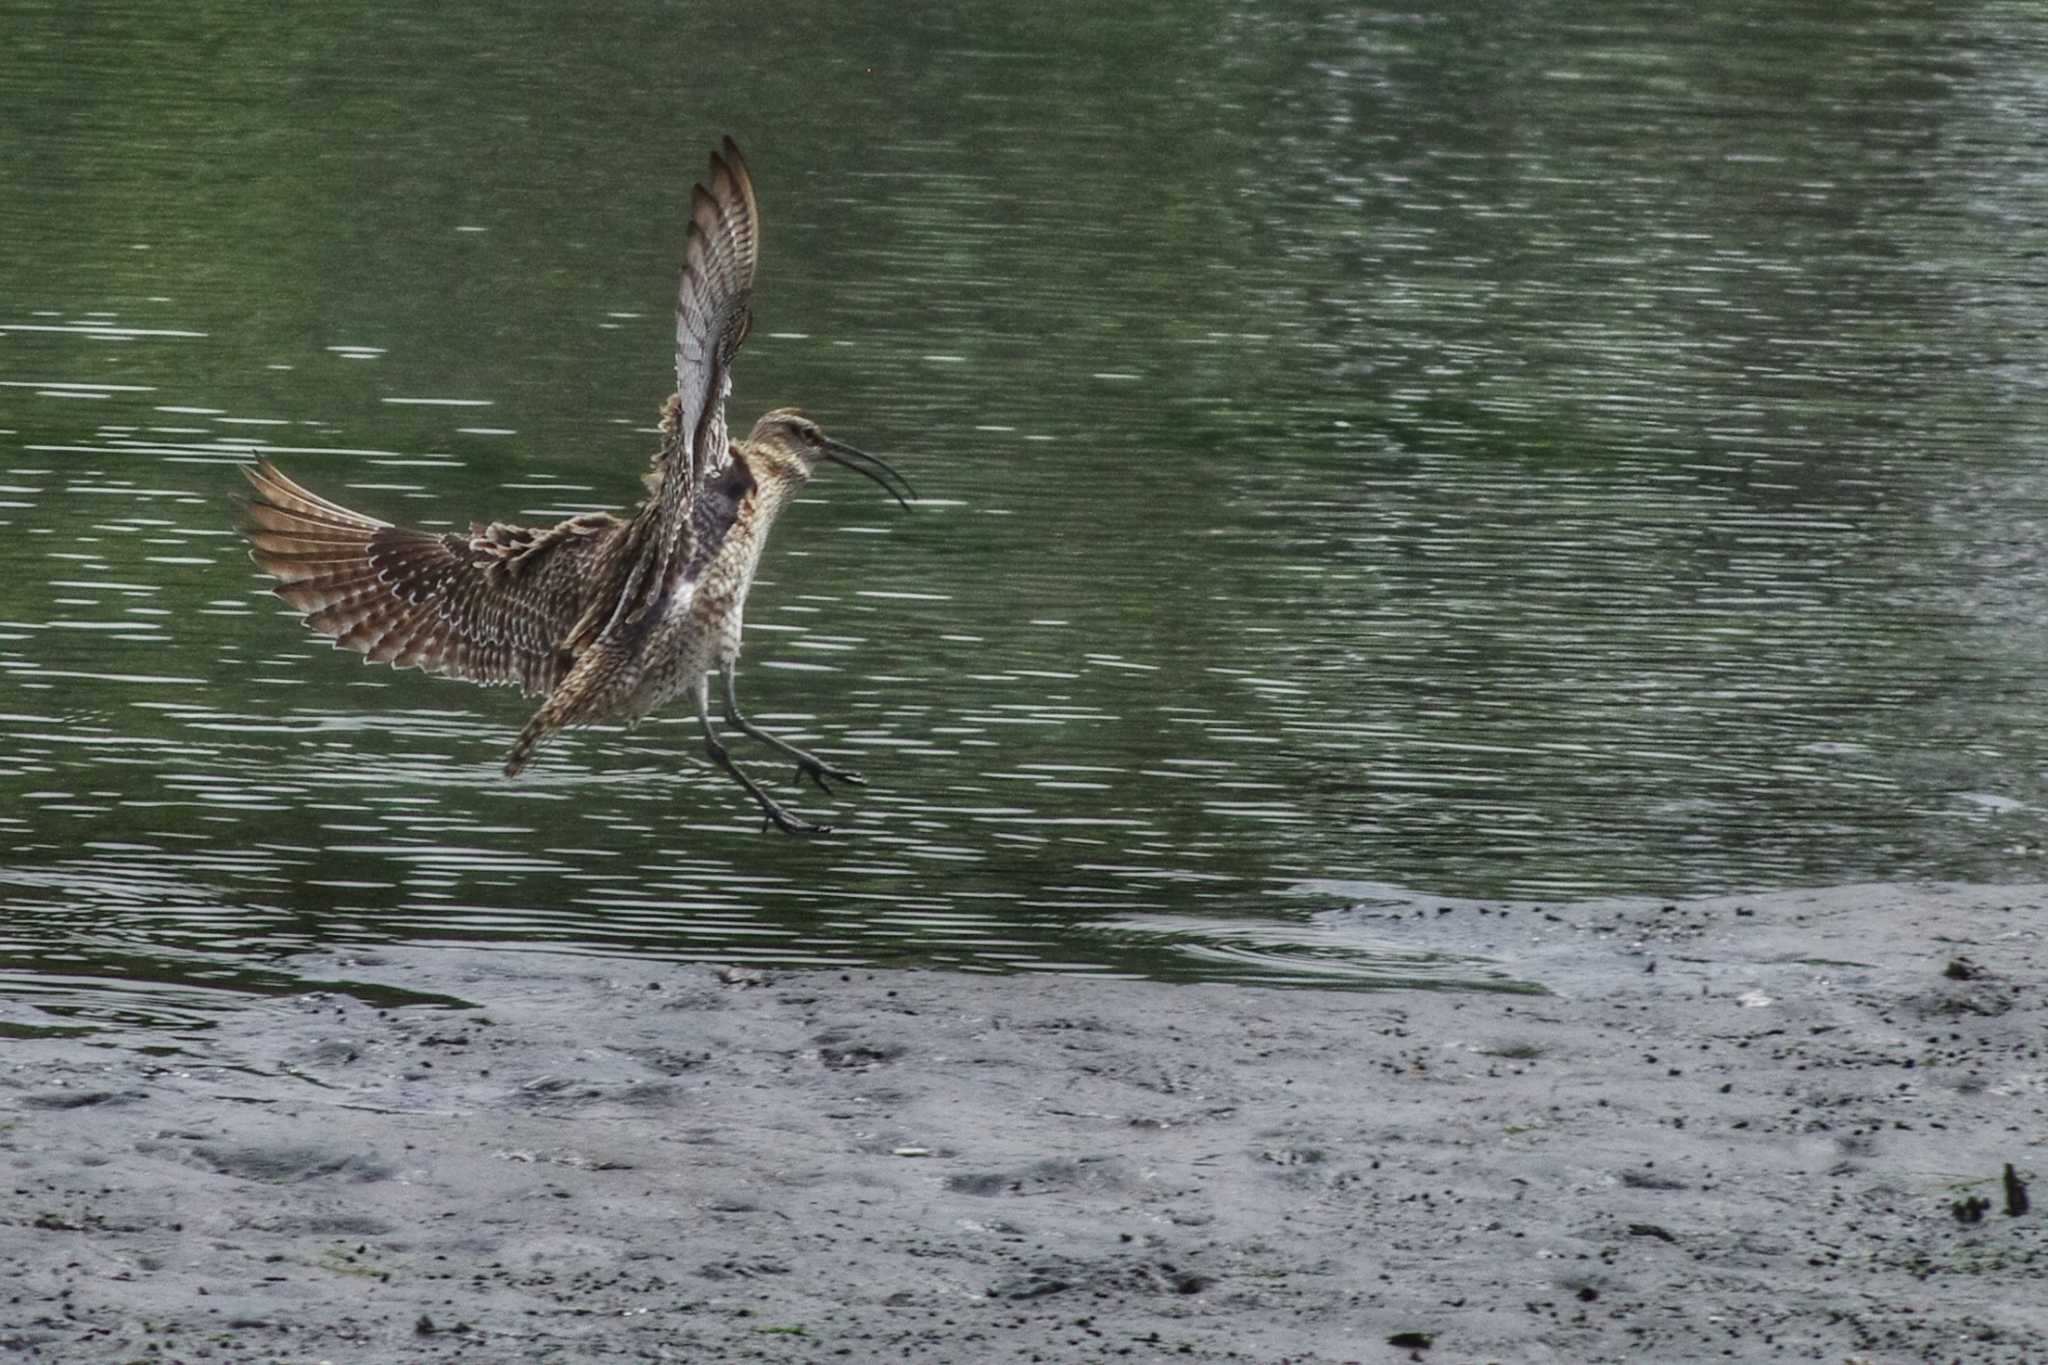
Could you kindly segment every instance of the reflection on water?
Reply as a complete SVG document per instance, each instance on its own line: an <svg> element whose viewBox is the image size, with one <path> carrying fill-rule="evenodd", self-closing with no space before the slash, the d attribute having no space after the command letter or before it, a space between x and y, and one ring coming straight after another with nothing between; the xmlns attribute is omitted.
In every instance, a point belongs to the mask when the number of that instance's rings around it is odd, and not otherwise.
<svg viewBox="0 0 2048 1365"><path fill-rule="evenodd" d="M289 50L263 25L169 35L115 6L32 12L0 68L0 109L24 138L0 222L0 970L20 1019L200 1020L232 990L293 990L292 955L315 945L474 941L770 964L889 963L1242 979L1465 980L1307 923L1317 879L1365 880L1435 894L1556 898L1907 877L2037 876L2044 809L2041 279L2043 31L2004 7L1795 6L1683 25L1648 0L1575 28L1474 4L1419 18L1345 5L1279 22L1255 7L1126 12L1074 33L993 6L816 36L814 52L727 15L720 49L752 56L674 88L659 14L628 7L573 34L435 16L403 35L343 6ZM739 369L738 416L790 401L900 466L931 496L907 518L863 482L827 475L780 526L750 608L746 689L759 720L869 775L865 791L801 801L847 837L811 843L759 836L749 803L702 763L687 717L569 736L513 784L497 769L529 706L513 695L366 667L301 630L248 567L225 499L256 452L364 511L430 526L556 517L633 497L659 399L686 175L727 128L756 165L768 228L755 334ZM103 25L100 64L56 64L70 24ZM1165 46L1182 80L1134 88L1119 73ZM834 102L797 97L820 64L846 78Z"/></svg>

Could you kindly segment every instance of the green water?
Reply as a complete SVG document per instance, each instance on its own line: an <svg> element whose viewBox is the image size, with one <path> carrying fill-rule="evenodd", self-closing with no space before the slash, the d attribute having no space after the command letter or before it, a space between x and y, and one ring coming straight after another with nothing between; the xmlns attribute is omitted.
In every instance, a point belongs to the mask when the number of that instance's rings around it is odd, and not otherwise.
<svg viewBox="0 0 2048 1365"><path fill-rule="evenodd" d="M1257 980L1412 978L1395 944L1351 942L1312 912L1359 897L1660 895L1899 877L2041 877L2048 748L2043 550L2048 23L2023 3L1257 5L550 7L15 4L0 67L0 991L16 1020L181 1021L299 982L293 955L332 945L483 940L681 959L1042 968ZM746 799L704 764L688 717L570 737L516 784L497 775L527 702L337 655L272 600L230 530L237 466L262 451L318 489L394 521L541 520L632 499L670 364L672 287L690 181L727 131L753 164L766 223L755 332L737 368L736 419L791 402L905 470L928 496L908 517L866 482L829 472L779 527L751 605L742 692L759 719L868 773L868 790L800 803L846 836L812 844L761 834Z"/></svg>

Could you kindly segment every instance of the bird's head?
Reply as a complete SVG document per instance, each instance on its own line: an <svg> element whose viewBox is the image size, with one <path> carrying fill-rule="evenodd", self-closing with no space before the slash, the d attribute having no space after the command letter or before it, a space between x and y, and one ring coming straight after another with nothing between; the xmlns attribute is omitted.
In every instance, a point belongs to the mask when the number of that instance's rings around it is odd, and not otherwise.
<svg viewBox="0 0 2048 1365"><path fill-rule="evenodd" d="M782 408L767 413L757 421L746 443L754 461L767 460L771 471L756 470L757 476L764 472L782 472L801 483L810 480L819 461L828 460L854 470L877 482L908 510L910 502L918 497L908 480L880 458L845 443L826 437L817 423L794 408Z"/></svg>

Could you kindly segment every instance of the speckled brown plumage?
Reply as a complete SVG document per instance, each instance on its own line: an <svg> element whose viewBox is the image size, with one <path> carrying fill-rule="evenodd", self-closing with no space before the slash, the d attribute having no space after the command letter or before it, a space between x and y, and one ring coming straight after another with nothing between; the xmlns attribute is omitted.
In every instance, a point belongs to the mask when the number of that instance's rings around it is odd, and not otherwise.
<svg viewBox="0 0 2048 1365"><path fill-rule="evenodd" d="M297 485L266 460L245 471L255 490L245 509L245 529L256 564L280 581L273 592L302 612L308 625L368 659L486 684L517 683L529 696L553 691L573 662L560 643L583 609L587 586L623 549L625 523L610 514L583 515L542 530L495 524L474 527L468 535L438 534L398 527L349 511Z"/></svg>
<svg viewBox="0 0 2048 1365"><path fill-rule="evenodd" d="M822 458L873 477L908 507L909 484L879 459L826 436L795 408L770 411L741 442L728 439L726 408L732 361L748 335L759 238L759 210L746 164L728 137L693 194L677 307L677 390L665 405L644 501L629 517L588 513L542 529L481 523L462 535L391 526L310 492L265 460L244 470L253 488L243 521L255 563L279 581L274 593L305 614L306 624L367 659L485 684L510 683L545 699L507 755L506 775L516 775L546 738L571 725L640 718L678 695L693 693L708 755L753 794L769 821L792 833L822 830L790 813L733 763L710 723L707 674L721 673L726 720L796 762L799 778L862 780L756 727L738 709L735 680L746 598L769 528Z"/></svg>

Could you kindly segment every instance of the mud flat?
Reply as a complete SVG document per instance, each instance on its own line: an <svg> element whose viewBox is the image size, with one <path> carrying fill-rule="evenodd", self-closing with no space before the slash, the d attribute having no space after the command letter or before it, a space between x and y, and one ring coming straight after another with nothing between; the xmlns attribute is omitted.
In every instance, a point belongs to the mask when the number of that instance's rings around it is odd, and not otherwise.
<svg viewBox="0 0 2048 1365"><path fill-rule="evenodd" d="M257 1004L184 1037L9 1037L0 1057L0 1356L27 1361L1406 1361L2041 1361L2048 1351L2048 1017L2043 991L2048 888L1877 886L1699 901L1530 906L1437 902L1340 913L1389 946L1483 957L1547 993L1294 990L882 971L757 974L534 953L404 949L314 963L308 973L460 998L474 1008L380 1008L342 991Z"/></svg>

